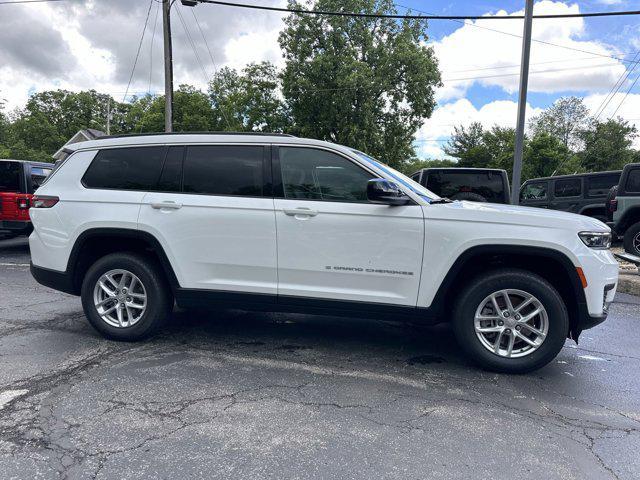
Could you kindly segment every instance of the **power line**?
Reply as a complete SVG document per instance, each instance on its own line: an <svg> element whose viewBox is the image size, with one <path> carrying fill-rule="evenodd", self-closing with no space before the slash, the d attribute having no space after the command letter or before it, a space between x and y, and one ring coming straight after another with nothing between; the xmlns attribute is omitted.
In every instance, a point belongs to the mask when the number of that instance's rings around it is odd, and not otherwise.
<svg viewBox="0 0 640 480"><path fill-rule="evenodd" d="M509 15L493 16L471 15L417 15L383 14L312 10L256 5L214 0L196 0L197 2L249 9L311 15L337 16L363 18L403 19L424 20L505 20L524 19L524 15ZM594 17L623 16L630 15L640 15L640 10L631 10L629 11L599 12L567 14L555 14L533 15L533 18L542 19L581 18Z"/></svg>
<svg viewBox="0 0 640 480"><path fill-rule="evenodd" d="M133 78L138 60L141 48L146 30L150 14L151 8L153 4L154 0L150 0L149 6L146 17L142 33L137 50L135 58L134 63L125 94L122 101L124 102L125 100Z"/></svg>
<svg viewBox="0 0 640 480"><path fill-rule="evenodd" d="M622 99L613 113L610 117L610 119L613 119L616 114L628 96L631 91L634 87L640 78L640 75L638 75L633 82L627 91Z"/></svg>
<svg viewBox="0 0 640 480"><path fill-rule="evenodd" d="M607 108L609 104L613 99L620 89L624 83L629 77L638 64L637 60L636 63L630 68L625 70L620 76L616 82L602 102L596 111L595 118L597 120ZM633 57L635 61L640 55L640 51Z"/></svg>
<svg viewBox="0 0 640 480"><path fill-rule="evenodd" d="M618 56L600 53L577 48L537 39L532 39L532 41L540 44L588 54L601 57L614 59L627 64L629 61L622 58L633 53L626 53ZM453 19L452 21L464 25L493 32L510 36L515 38L522 39L522 35L492 28L476 24L476 23ZM405 9L409 11L412 10L429 15L433 15L431 13L421 10L415 9L396 3L394 5ZM482 17L485 18L494 18L492 17Z"/></svg>

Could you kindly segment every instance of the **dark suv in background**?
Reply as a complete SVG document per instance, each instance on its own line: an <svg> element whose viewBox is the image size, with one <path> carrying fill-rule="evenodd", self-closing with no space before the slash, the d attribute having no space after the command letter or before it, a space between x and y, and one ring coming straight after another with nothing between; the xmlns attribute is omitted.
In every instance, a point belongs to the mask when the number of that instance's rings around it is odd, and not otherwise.
<svg viewBox="0 0 640 480"><path fill-rule="evenodd" d="M617 235L623 238L624 248L627 252L640 257L640 163L635 163L626 165L623 171L618 185L612 188L607 203L607 209L609 216L610 224Z"/></svg>
<svg viewBox="0 0 640 480"><path fill-rule="evenodd" d="M32 227L29 216L29 209L31 205L31 198L34 192L44 181L51 172L55 165L47 163L15 160L0 159L0 238L12 237L22 235L27 235L32 231Z"/></svg>
<svg viewBox="0 0 640 480"><path fill-rule="evenodd" d="M520 196L520 205L527 206L560 210L592 217L607 222L606 203L608 193L613 186L618 184L622 171L616 171L604 172L592 173L530 179L522 185Z"/></svg>
<svg viewBox="0 0 640 480"><path fill-rule="evenodd" d="M510 188L506 170L496 169L472 168L425 168L414 173L411 178L438 195L454 200L464 200L482 202L510 204Z"/></svg>

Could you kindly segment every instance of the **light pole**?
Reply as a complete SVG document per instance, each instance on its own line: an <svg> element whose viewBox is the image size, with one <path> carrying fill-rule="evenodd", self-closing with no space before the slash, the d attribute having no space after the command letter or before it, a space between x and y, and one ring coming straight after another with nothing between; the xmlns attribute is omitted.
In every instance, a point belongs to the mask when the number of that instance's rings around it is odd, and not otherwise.
<svg viewBox="0 0 640 480"><path fill-rule="evenodd" d="M516 130L515 146L512 183L512 203L515 205L519 204L520 187L522 167L524 137L525 119L528 83L531 40L532 21L533 9L533 0L526 0L521 65L517 123Z"/></svg>
<svg viewBox="0 0 640 480"><path fill-rule="evenodd" d="M164 48L164 62L165 84L165 132L170 133L173 131L173 67L172 44L170 18L170 10L176 0L162 0L163 18ZM181 3L185 6L193 7L197 5L197 1L193 0L181 0Z"/></svg>

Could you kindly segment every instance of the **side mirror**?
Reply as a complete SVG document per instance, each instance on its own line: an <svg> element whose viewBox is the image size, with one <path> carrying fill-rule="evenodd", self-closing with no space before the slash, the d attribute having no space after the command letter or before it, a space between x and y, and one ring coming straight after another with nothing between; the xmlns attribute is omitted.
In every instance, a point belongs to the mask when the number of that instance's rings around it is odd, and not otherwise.
<svg viewBox="0 0 640 480"><path fill-rule="evenodd" d="M411 198L404 194L394 182L383 179L371 179L367 185L367 196L369 201L373 203L397 206L405 205L411 202Z"/></svg>

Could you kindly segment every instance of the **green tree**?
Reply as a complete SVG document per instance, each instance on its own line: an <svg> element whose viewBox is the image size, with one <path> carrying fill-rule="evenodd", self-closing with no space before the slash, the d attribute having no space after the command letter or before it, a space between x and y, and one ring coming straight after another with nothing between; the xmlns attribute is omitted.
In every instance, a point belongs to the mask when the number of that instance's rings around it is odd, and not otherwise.
<svg viewBox="0 0 640 480"><path fill-rule="evenodd" d="M279 39L286 63L282 76L283 94L290 108L293 121L292 130L299 135L341 143L367 152L394 166L399 166L407 159L414 157L413 136L425 119L430 116L435 106L434 87L440 85L440 76L433 48L423 45L427 39L426 22L417 20L403 20L315 15L291 15L285 19L285 28ZM317 0L312 6L318 10L346 11L373 14L388 14L397 12L391 0ZM292 8L305 8L313 3L289 0L288 5Z"/></svg>
<svg viewBox="0 0 640 480"><path fill-rule="evenodd" d="M466 127L464 126L455 126L453 134L447 145L444 146L444 152L448 155L458 159L458 166L463 167L470 167L487 168L490 164L492 160L492 153L487 148L485 144L484 139L486 133L481 123L475 122Z"/></svg>
<svg viewBox="0 0 640 480"><path fill-rule="evenodd" d="M592 121L587 108L583 103L583 99L576 97L561 97L553 103L553 105L531 120L531 131L534 136L542 133L553 136L560 140L565 147L574 151L580 148L581 144L581 139L579 132L589 127Z"/></svg>
<svg viewBox="0 0 640 480"><path fill-rule="evenodd" d="M570 152L566 145L557 137L544 132L536 133L526 144L523 159L523 180L533 178L550 176L564 174L576 173L576 169L581 169L576 164L576 156Z"/></svg>
<svg viewBox="0 0 640 480"><path fill-rule="evenodd" d="M215 129L225 131L250 131L283 132L289 123L286 107L279 93L280 89L280 82L277 71L274 65L268 62L250 64L239 73L235 70L226 67L217 72L209 86L209 94L213 112Z"/></svg>
<svg viewBox="0 0 640 480"><path fill-rule="evenodd" d="M584 144L584 148L579 155L582 166L587 171L601 171L622 169L627 163L632 162L636 155L632 147L633 142L637 135L636 127L619 118L600 122L595 122L591 127L580 131L579 136Z"/></svg>

